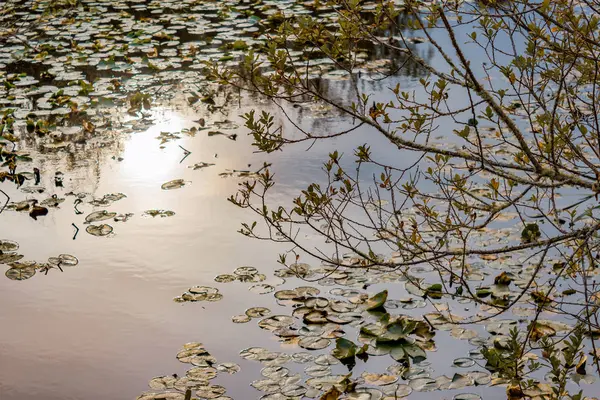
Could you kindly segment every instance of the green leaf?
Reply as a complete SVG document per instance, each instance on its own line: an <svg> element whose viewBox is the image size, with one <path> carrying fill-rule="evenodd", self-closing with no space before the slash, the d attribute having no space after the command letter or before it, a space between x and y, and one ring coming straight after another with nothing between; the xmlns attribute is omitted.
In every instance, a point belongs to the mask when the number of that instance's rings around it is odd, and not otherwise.
<svg viewBox="0 0 600 400"><path fill-rule="evenodd" d="M336 348L332 350L332 354L336 359L342 360L349 359L355 357L357 350L357 346L351 341L344 338L338 338L336 341Z"/></svg>
<svg viewBox="0 0 600 400"><path fill-rule="evenodd" d="M388 294L388 290L385 290L381 292L368 299L366 303L366 311L373 310L383 307L384 303L386 302Z"/></svg>

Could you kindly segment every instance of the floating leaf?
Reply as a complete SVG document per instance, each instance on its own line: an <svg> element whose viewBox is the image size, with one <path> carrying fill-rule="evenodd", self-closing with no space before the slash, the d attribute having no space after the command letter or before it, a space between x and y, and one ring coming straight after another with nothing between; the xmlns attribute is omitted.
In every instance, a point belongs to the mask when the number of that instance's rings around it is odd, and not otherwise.
<svg viewBox="0 0 600 400"><path fill-rule="evenodd" d="M467 357L462 357L454 360L453 364L458 367L463 368L468 368L474 365L475 365L475 361L471 358Z"/></svg>
<svg viewBox="0 0 600 400"><path fill-rule="evenodd" d="M238 276L251 276L255 275L259 272L256 268L249 266L243 266L235 269L233 273Z"/></svg>
<svg viewBox="0 0 600 400"><path fill-rule="evenodd" d="M364 382L370 385L381 386L389 385L394 383L398 380L398 376L383 374L369 373L365 372L360 376L366 381Z"/></svg>
<svg viewBox="0 0 600 400"><path fill-rule="evenodd" d="M157 210L151 209L153 210L148 210L143 213L142 216L146 216L155 217L160 216L161 218L174 216L175 212L167 210Z"/></svg>
<svg viewBox="0 0 600 400"><path fill-rule="evenodd" d="M253 307L248 309L247 309L245 313L248 317L253 318L261 318L267 316L271 314L271 310L267 308L263 307Z"/></svg>
<svg viewBox="0 0 600 400"><path fill-rule="evenodd" d="M199 162L201 163L197 163L191 166L188 167L191 168L195 170L202 169L208 167L216 165L213 163Z"/></svg>
<svg viewBox="0 0 600 400"><path fill-rule="evenodd" d="M477 394L471 393L460 393L462 394L458 394L453 397L453 400L481 400L481 396Z"/></svg>
<svg viewBox="0 0 600 400"><path fill-rule="evenodd" d="M313 337L304 337L297 343L300 347L311 350L318 350L323 349L329 346L330 340L325 338Z"/></svg>
<svg viewBox="0 0 600 400"><path fill-rule="evenodd" d="M276 315L264 319L258 322L258 326L264 329L272 331L280 328L285 327L291 326L294 322L294 318L284 315Z"/></svg>
<svg viewBox="0 0 600 400"><path fill-rule="evenodd" d="M395 386L393 391L389 392L386 392L386 399L388 398L395 399L401 399L401 398L409 396L413 391L413 389L408 385L404 384L400 384Z"/></svg>
<svg viewBox="0 0 600 400"><path fill-rule="evenodd" d="M202 398L209 399L215 399L219 397L225 393L226 391L227 390L223 387L218 385L208 385L201 387L196 391L196 395Z"/></svg>
<svg viewBox="0 0 600 400"><path fill-rule="evenodd" d="M86 216L85 221L88 223L96 222L114 218L117 214L116 212L109 212L105 210L94 212Z"/></svg>
<svg viewBox="0 0 600 400"><path fill-rule="evenodd" d="M176 179L167 182L161 185L161 189L165 190L169 190L178 189L186 185L186 182L182 179Z"/></svg>
<svg viewBox="0 0 600 400"><path fill-rule="evenodd" d="M188 377L199 380L209 380L214 379L217 375L217 370L212 367L194 367L187 371L186 374Z"/></svg>
<svg viewBox="0 0 600 400"><path fill-rule="evenodd" d="M421 392L426 392L436 390L439 388L439 384L436 380L429 378L416 378L418 379L410 380L409 384L413 390Z"/></svg>
<svg viewBox="0 0 600 400"><path fill-rule="evenodd" d="M16 242L9 240L0 240L0 252L8 252L15 251L19 249L19 244Z"/></svg>
<svg viewBox="0 0 600 400"><path fill-rule="evenodd" d="M86 228L86 232L92 235L97 236L105 236L113 232L113 228L110 225L104 224L100 225L90 225Z"/></svg>
<svg viewBox="0 0 600 400"><path fill-rule="evenodd" d="M218 289L210 287L204 286L194 286L180 296L174 299L175 302L191 302L204 301L215 302L221 300L223 296Z"/></svg>
<svg viewBox="0 0 600 400"><path fill-rule="evenodd" d="M349 359L355 357L358 350L356 344L351 341L344 338L336 338L336 346L334 350L333 348L332 355L339 360L344 360Z"/></svg>
<svg viewBox="0 0 600 400"><path fill-rule="evenodd" d="M245 315L237 315L232 317L232 322L237 323L246 323L252 320L251 319L249 316Z"/></svg>
<svg viewBox="0 0 600 400"><path fill-rule="evenodd" d="M376 294L372 297L367 300L366 304L366 310L374 310L383 307L387 299L388 293L387 289L383 291Z"/></svg>
<svg viewBox="0 0 600 400"><path fill-rule="evenodd" d="M330 366L318 365L313 365L306 368L305 369L305 373L310 376L315 377L319 377L326 376L331 374L331 368Z"/></svg>
<svg viewBox="0 0 600 400"><path fill-rule="evenodd" d="M216 369L220 372L222 372L227 373L231 375L236 373L240 371L241 369L239 365L234 363L222 363L218 365L217 365Z"/></svg>
<svg viewBox="0 0 600 400"><path fill-rule="evenodd" d="M30 278L35 275L36 271L33 267L16 268L12 267L14 268L9 268L5 273L6 277L12 280L25 280Z"/></svg>
<svg viewBox="0 0 600 400"><path fill-rule="evenodd" d="M250 287L249 290L254 293L259 294L267 294L272 292L276 289L271 285L267 284L258 284Z"/></svg>
<svg viewBox="0 0 600 400"><path fill-rule="evenodd" d="M219 275L213 279L217 282L222 283L227 283L232 282L237 280L237 276L228 274L223 274Z"/></svg>

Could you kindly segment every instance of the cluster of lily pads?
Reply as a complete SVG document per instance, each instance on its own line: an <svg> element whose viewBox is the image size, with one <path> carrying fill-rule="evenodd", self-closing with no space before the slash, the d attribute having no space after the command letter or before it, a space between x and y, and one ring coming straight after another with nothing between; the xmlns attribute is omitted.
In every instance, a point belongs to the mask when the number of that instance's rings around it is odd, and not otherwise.
<svg viewBox="0 0 600 400"><path fill-rule="evenodd" d="M210 381L217 377L219 373L226 374L234 374L240 371L239 365L227 362L223 363L218 363L216 359L207 351L202 343L192 342L184 345L177 355L177 359L183 363L194 366L188 370L185 375L180 377L176 374L156 377L149 381L149 386L153 391L144 393L137 398L137 400L188 400L192 398L192 394L196 394L194 398L222 400L231 400L231 398L225 395L226 390L223 386L211 384Z"/></svg>
<svg viewBox="0 0 600 400"><path fill-rule="evenodd" d="M190 288L180 296L176 297L174 301L179 303L186 302L193 302L204 301L215 302L221 300L223 296L218 289L205 286L195 286Z"/></svg>
<svg viewBox="0 0 600 400"><path fill-rule="evenodd" d="M267 307L250 307L244 314L232 317L234 323L246 323L256 319L258 327L271 333L282 345L296 347L302 351L292 354L254 347L243 350L240 357L263 363L262 379L252 382L251 386L264 393L262 399L290 399L313 398L342 399L395 399L407 397L413 392L426 392L440 390L455 390L454 400L478 400L480 395L466 391L470 386L510 386L511 382L501 377L482 353L492 351L499 355L508 351L511 331L528 323L527 317L533 316L541 305L533 299L526 299L510 310L515 318L497 318L493 316L497 309L494 305L480 304L478 312L474 313L466 306L478 306L460 296L449 296L436 286L424 283L415 275L430 273L428 268L415 268L411 274L395 270L375 269L366 275L362 269L354 268L359 258L350 254L344 258L346 267L324 265L317 267L298 263L274 272L281 279L308 278L318 282L320 287L333 286L325 296L318 287L304 286L276 291L274 295L278 305L292 308L291 315L275 314ZM427 359L427 352L438 351L433 339L437 332L444 332L455 340L465 341L471 348L466 356L454 359L449 366L456 370L455 374L435 376L435 371ZM568 323L539 317L535 322L530 339L536 341L567 333L574 328ZM267 277L252 267L240 267L231 274L221 274L214 279L219 283L264 281ZM382 373L365 372L354 377L352 371L358 361L387 355L395 362ZM388 284L400 291L399 283L405 286L404 292L412 297L390 299L388 289L372 295L363 288L374 284ZM523 394L533 399L542 399L553 391L548 383L534 381ZM493 285L506 286L478 297L501 296L514 281L507 271L495 277ZM596 378L585 372L584 362L572 379L581 384L595 382ZM291 363L308 364L303 374L294 374L284 365ZM541 356L527 352L525 360L536 360ZM472 328L482 325L488 336L481 336L481 330ZM465 316L457 311L462 306L468 312ZM415 315L413 310L429 307ZM477 318L486 318L484 323L476 323ZM346 372L338 371L342 365L347 368Z"/></svg>
<svg viewBox="0 0 600 400"><path fill-rule="evenodd" d="M20 281L30 279L39 271L43 272L47 274L50 269L58 269L63 272L63 267L75 267L79 262L77 258L68 254L61 254L55 257L50 257L46 262L26 261L22 261L24 256L16 252L19 248L19 243L9 240L0 240L0 264L5 264L9 267L4 274L8 279Z"/></svg>

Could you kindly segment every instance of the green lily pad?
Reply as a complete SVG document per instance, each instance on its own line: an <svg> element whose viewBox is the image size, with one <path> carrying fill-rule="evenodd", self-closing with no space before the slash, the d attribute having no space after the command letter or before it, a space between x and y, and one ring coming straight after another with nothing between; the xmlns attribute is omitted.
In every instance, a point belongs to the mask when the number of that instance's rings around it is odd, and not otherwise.
<svg viewBox="0 0 600 400"><path fill-rule="evenodd" d="M355 343L351 341L344 338L337 338L336 341L336 346L334 350L333 348L332 355L339 360L344 360L349 359L355 357L358 350L358 348Z"/></svg>

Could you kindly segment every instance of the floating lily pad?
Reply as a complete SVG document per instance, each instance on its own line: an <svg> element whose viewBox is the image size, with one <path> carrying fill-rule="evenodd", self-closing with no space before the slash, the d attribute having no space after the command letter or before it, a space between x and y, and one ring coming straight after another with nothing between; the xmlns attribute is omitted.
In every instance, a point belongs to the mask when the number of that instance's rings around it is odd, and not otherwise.
<svg viewBox="0 0 600 400"><path fill-rule="evenodd" d="M370 373L364 372L361 376L367 384L377 386L382 386L389 385L394 383L398 380L397 376L382 374Z"/></svg>
<svg viewBox="0 0 600 400"><path fill-rule="evenodd" d="M228 274L222 274L217 276L213 279L217 282L222 283L227 283L232 282L237 280L237 276Z"/></svg>
<svg viewBox="0 0 600 400"><path fill-rule="evenodd" d="M284 315L276 315L264 319L258 322L258 326L264 329L272 331L280 328L285 327L291 326L294 322L294 318Z"/></svg>
<svg viewBox="0 0 600 400"><path fill-rule="evenodd" d="M409 384L413 390L421 392L426 392L436 390L439 388L439 383L435 379L427 378L416 378L418 379L411 380Z"/></svg>
<svg viewBox="0 0 600 400"><path fill-rule="evenodd" d="M300 347L311 350L318 350L323 349L329 346L331 340L327 339L318 337L304 337L297 343Z"/></svg>
<svg viewBox="0 0 600 400"><path fill-rule="evenodd" d="M184 394L179 392L161 392L159 393L145 393L139 396L136 400L184 400Z"/></svg>
<svg viewBox="0 0 600 400"><path fill-rule="evenodd" d="M305 373L310 376L315 377L319 377L326 376L331 374L331 368L330 366L318 365L313 365L306 368L305 369Z"/></svg>
<svg viewBox="0 0 600 400"><path fill-rule="evenodd" d="M16 268L12 267L14 268L9 268L5 273L6 277L12 280L26 280L30 278L35 275L36 271L35 268L31 267L20 268Z"/></svg>
<svg viewBox="0 0 600 400"><path fill-rule="evenodd" d="M85 220L87 223L91 223L105 220L114 218L117 214L116 212L109 212L105 210L100 210L102 211L97 211L92 213L87 216L86 216Z"/></svg>
<svg viewBox="0 0 600 400"><path fill-rule="evenodd" d="M463 368L468 368L474 365L475 365L475 361L471 358L467 357L462 357L454 360L453 364L458 367Z"/></svg>
<svg viewBox="0 0 600 400"><path fill-rule="evenodd" d="M245 315L237 315L232 317L232 322L237 323L246 323L251 321L251 319L249 316Z"/></svg>
<svg viewBox="0 0 600 400"><path fill-rule="evenodd" d="M113 228L110 225L104 224L100 225L90 225L86 228L86 232L94 236L104 236L108 235L113 232Z"/></svg>
<svg viewBox="0 0 600 400"><path fill-rule="evenodd" d="M458 394L453 397L453 400L481 400L481 396L477 394L471 393L460 393L462 394Z"/></svg>
<svg viewBox="0 0 600 400"><path fill-rule="evenodd" d="M19 249L19 244L16 242L9 240L0 240L0 252L10 252L15 251Z"/></svg>
<svg viewBox="0 0 600 400"><path fill-rule="evenodd" d="M191 302L204 301L215 302L221 300L223 296L218 289L210 287L204 286L194 286L180 296L174 299L175 302Z"/></svg>
<svg viewBox="0 0 600 400"><path fill-rule="evenodd" d="M186 374L189 377L198 380L209 380L214 379L217 375L217 369L210 367L194 367L187 371Z"/></svg>
<svg viewBox="0 0 600 400"><path fill-rule="evenodd" d="M218 365L217 365L216 369L220 372L223 372L231 375L236 373L240 371L241 369L239 365L234 363L222 363Z"/></svg>
<svg viewBox="0 0 600 400"><path fill-rule="evenodd" d="M173 376L163 376L159 377L155 377L149 381L149 386L151 389L158 390L173 389L175 384L176 383L178 378Z"/></svg>
<svg viewBox="0 0 600 400"><path fill-rule="evenodd" d="M5 253L0 254L0 264L7 264L16 262L22 259L24 256L20 254L14 253L9 253L3 252Z"/></svg>
<svg viewBox="0 0 600 400"><path fill-rule="evenodd" d="M257 284L250 287L249 290L254 293L259 294L267 294L272 292L276 289L271 285L267 284Z"/></svg>
<svg viewBox="0 0 600 400"><path fill-rule="evenodd" d="M251 276L255 275L259 272L256 268L248 266L242 266L244 267L239 267L234 270L233 273L239 277L242 276Z"/></svg>
<svg viewBox="0 0 600 400"><path fill-rule="evenodd" d="M260 318L265 317L271 314L271 310L267 308L263 307L253 307L248 309L247 309L245 313L248 317L253 318Z"/></svg>
<svg viewBox="0 0 600 400"><path fill-rule="evenodd" d="M393 387L393 391L387 392L386 393L387 396L394 399L398 399L409 396L413 391L413 389L408 385L404 384L400 384Z"/></svg>
<svg viewBox="0 0 600 400"><path fill-rule="evenodd" d="M227 390L223 387L218 385L208 385L201 387L196 391L196 395L202 398L209 399L215 399L219 397L224 394Z"/></svg>

